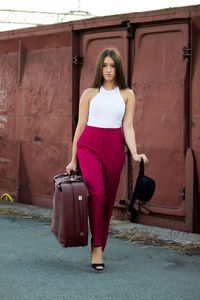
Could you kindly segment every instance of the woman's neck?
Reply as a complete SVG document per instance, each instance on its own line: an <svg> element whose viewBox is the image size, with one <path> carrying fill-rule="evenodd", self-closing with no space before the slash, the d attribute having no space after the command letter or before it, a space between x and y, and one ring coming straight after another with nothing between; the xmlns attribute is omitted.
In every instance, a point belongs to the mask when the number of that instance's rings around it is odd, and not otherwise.
<svg viewBox="0 0 200 300"><path fill-rule="evenodd" d="M116 82L112 82L104 81L102 85L105 89L110 90L111 90L115 89L117 85L116 86Z"/></svg>

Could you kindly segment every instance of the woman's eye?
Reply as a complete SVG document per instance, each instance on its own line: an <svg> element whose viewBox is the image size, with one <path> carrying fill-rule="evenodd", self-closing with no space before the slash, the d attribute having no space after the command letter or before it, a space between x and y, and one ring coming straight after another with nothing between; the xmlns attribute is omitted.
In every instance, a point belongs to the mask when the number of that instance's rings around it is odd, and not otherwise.
<svg viewBox="0 0 200 300"><path fill-rule="evenodd" d="M110 67L115 68L115 67L114 63L113 65L110 65ZM105 64L103 64L103 67L107 67L107 65Z"/></svg>

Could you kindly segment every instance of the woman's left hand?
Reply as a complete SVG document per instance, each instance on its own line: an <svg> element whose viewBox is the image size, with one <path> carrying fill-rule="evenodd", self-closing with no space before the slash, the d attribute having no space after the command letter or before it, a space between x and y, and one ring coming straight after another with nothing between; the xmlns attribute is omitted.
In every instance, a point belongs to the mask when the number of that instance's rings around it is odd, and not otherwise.
<svg viewBox="0 0 200 300"><path fill-rule="evenodd" d="M143 159L144 163L148 163L148 160L145 154L140 154L134 153L132 156L134 160L135 161L139 161L140 163L141 159Z"/></svg>

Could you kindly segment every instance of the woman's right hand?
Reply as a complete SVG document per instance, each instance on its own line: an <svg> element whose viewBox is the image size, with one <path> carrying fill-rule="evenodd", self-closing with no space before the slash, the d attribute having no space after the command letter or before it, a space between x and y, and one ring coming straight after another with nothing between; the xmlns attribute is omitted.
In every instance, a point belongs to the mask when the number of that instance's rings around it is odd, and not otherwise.
<svg viewBox="0 0 200 300"><path fill-rule="evenodd" d="M69 176L70 174L71 170L72 171L76 172L77 170L77 162L73 161L71 161L66 167L66 172Z"/></svg>

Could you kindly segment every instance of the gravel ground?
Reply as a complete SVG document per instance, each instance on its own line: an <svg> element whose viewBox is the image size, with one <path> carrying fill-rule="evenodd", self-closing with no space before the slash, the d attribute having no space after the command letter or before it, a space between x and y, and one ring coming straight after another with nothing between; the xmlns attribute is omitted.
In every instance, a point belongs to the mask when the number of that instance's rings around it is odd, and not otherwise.
<svg viewBox="0 0 200 300"><path fill-rule="evenodd" d="M110 236L119 238L127 240L130 243L141 242L147 244L152 244L162 246L172 250L180 250L185 253L196 254L200 254L200 234L189 233L180 231L167 229L154 226L150 226L134 223L127 221L111 220L110 231ZM33 218L39 221L51 221L52 209L18 203L13 203L3 200L5 201L0 201L0 214L13 215L25 218Z"/></svg>
<svg viewBox="0 0 200 300"><path fill-rule="evenodd" d="M191 244L199 244L200 246L200 234L190 233L174 230L152 226L143 225L141 224L131 223L128 221L124 221L126 222L120 221L112 220L111 228L114 227L113 231L114 230L116 230L116 233L131 232L142 232L148 234L148 236L152 238L154 237L158 237L167 241L173 241L178 243Z"/></svg>

